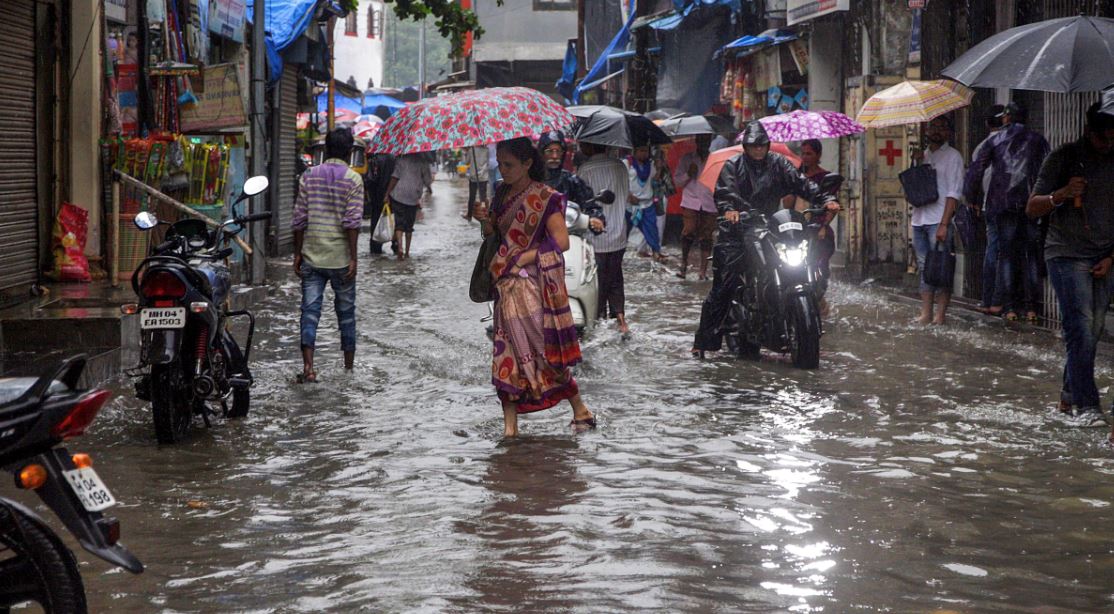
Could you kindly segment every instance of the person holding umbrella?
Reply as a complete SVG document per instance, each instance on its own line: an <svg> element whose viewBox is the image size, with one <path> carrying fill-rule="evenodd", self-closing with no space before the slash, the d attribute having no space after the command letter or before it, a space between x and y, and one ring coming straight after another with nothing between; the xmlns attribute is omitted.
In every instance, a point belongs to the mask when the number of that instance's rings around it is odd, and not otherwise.
<svg viewBox="0 0 1114 614"><path fill-rule="evenodd" d="M1026 214L1033 219L1049 215L1048 232L1044 247L1049 279L1055 292L1060 311L1066 355L1059 409L1071 415L1078 426L1104 426L1111 420L1103 413L1094 374L1097 345L1102 334L1107 310L1114 292L1114 276L1110 273L1114 258L1114 116L1102 112L1099 102L1087 110L1087 126L1081 139L1058 148L1048 156L1041 168L1026 207Z"/></svg>

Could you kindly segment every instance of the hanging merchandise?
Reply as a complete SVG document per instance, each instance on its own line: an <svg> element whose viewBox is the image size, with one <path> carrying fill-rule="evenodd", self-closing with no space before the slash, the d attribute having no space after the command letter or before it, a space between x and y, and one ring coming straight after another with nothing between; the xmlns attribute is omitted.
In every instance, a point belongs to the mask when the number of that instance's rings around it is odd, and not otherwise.
<svg viewBox="0 0 1114 614"><path fill-rule="evenodd" d="M65 201L61 207L55 220L52 239L53 267L49 277L58 281L76 281L87 282L91 280L88 261L84 253L87 238L88 220L88 211Z"/></svg>
<svg viewBox="0 0 1114 614"><path fill-rule="evenodd" d="M798 108L808 111L810 102L808 92L806 88L801 88L794 97L794 101Z"/></svg>
<svg viewBox="0 0 1114 614"><path fill-rule="evenodd" d="M768 89L767 92L767 107L772 108L776 107L781 103L783 98L781 89L775 86Z"/></svg>

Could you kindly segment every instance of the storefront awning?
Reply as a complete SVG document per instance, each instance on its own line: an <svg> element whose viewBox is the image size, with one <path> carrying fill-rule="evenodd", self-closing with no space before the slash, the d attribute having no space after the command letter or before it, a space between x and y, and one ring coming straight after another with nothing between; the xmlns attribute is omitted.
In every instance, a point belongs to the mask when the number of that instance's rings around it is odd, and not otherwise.
<svg viewBox="0 0 1114 614"><path fill-rule="evenodd" d="M697 9L707 7L726 7L734 11L740 10L741 6L740 0L674 0L674 10L638 18L631 24L631 29L635 30L646 27L661 31L674 30Z"/></svg>
<svg viewBox="0 0 1114 614"><path fill-rule="evenodd" d="M758 35L750 35L744 36L726 45L721 49L721 53L730 54L737 57L746 56L765 48L790 42L798 39L798 35L791 30L779 29L770 29Z"/></svg>

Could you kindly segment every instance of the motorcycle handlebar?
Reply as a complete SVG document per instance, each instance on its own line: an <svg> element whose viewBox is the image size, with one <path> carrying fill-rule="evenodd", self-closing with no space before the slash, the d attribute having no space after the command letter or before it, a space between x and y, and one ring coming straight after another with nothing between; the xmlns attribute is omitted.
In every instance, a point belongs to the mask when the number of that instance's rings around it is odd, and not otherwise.
<svg viewBox="0 0 1114 614"><path fill-rule="evenodd" d="M241 224L249 223L258 221L271 220L271 212L267 211L236 218L236 223Z"/></svg>
<svg viewBox="0 0 1114 614"><path fill-rule="evenodd" d="M174 248L178 243L174 240L168 240L158 245L154 248L155 253L162 253Z"/></svg>

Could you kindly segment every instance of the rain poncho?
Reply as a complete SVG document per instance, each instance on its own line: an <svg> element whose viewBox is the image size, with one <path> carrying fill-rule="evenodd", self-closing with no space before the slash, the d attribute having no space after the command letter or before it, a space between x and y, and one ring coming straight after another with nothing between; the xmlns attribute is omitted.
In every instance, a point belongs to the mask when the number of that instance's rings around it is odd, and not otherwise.
<svg viewBox="0 0 1114 614"><path fill-rule="evenodd" d="M804 198L815 206L834 201L836 197L825 192L814 182L808 179L785 157L775 153L769 153L763 161L751 160L744 152L725 163L720 173L714 194L717 208L721 215L728 211L746 212L753 209L768 215L772 214L782 207L781 200L786 195L793 194Z"/></svg>
<svg viewBox="0 0 1114 614"><path fill-rule="evenodd" d="M982 190L983 175L987 168L991 169L989 186L986 192L985 205L986 215L992 216L1005 212L1019 212L1024 210L1042 164L1051 149L1043 136L1026 128L1023 124L1014 123L990 137L979 149L965 176L964 195L968 203L979 203Z"/></svg>

